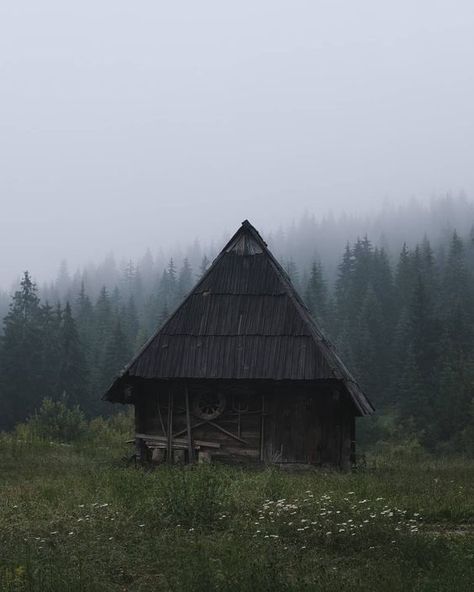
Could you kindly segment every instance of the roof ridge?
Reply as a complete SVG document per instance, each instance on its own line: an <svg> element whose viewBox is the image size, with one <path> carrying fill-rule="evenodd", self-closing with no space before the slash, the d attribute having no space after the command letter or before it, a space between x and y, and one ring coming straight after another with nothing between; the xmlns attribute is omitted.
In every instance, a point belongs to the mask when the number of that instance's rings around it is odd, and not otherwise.
<svg viewBox="0 0 474 592"><path fill-rule="evenodd" d="M221 336L230 337L237 337L258 336L266 338L285 337L304 337L309 339L313 339L313 335L310 333L265 333L261 332L251 333L197 333L183 332L167 333L160 330L160 335L172 337L177 336L209 337L217 337Z"/></svg>

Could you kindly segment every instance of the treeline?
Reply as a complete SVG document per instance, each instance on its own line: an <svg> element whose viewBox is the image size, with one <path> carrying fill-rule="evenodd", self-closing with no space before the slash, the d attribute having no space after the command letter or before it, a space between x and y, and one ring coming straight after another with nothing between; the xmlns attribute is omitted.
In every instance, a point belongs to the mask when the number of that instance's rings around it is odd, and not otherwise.
<svg viewBox="0 0 474 592"><path fill-rule="evenodd" d="M391 206L387 205L369 216L344 214L337 216L317 217L307 213L292 223L287 222L279 229L258 227L272 251L280 261L293 261L305 276L315 259L323 261L326 280L333 286L336 279L342 246L348 241L353 243L361 236L370 236L376 245L385 249L392 259L397 257L403 242L413 249L421 236L428 235L434 247L447 242L455 229L464 237L468 234L474 218L474 202L461 195L456 197L438 198L429 203L413 200L406 205ZM162 272L172 257L175 265L180 268L186 258L197 277L204 259L213 259L223 245L235 231L233 227L227 229L213 241L189 240L184 244L171 247L147 249L131 261L127 258L121 259L111 253L102 260L88 263L78 269L72 269L63 261L54 280L37 284L42 300L52 302L74 301L83 284L89 297L95 301L104 285L111 293L117 286L122 294L128 294L130 274L134 277L135 284L140 284L141 298L146 301L157 288ZM0 318L4 317L8 309L9 294L2 290L6 286L0 286Z"/></svg>
<svg viewBox="0 0 474 592"><path fill-rule="evenodd" d="M464 242L455 232L447 244L442 244L435 254L427 238L410 250L404 244L396 265L391 265L384 248L374 248L367 237L347 246L338 269L338 276L332 294L328 289L319 264L314 264L304 292L308 306L335 343L343 359L374 402L379 412L375 419L372 439L383 438L384 415L389 413L396 419L399 437L416 437L423 446L432 450L474 450L474 236L473 231Z"/></svg>
<svg viewBox="0 0 474 592"><path fill-rule="evenodd" d="M301 269L308 269L316 256L324 263L325 274L332 286L337 278L338 265L342 247L348 240L352 245L359 237L370 236L377 246L382 247L392 256L396 258L404 242L413 249L422 236L428 236L433 246L448 242L455 228L462 237L469 233L474 217L474 201L461 194L434 198L427 203L413 199L404 204L386 204L369 215L356 214L328 215L323 217L307 213L290 225L286 224L277 231L265 232L265 236L273 253L281 260L293 259Z"/></svg>
<svg viewBox="0 0 474 592"><path fill-rule="evenodd" d="M63 305L59 302L52 306L46 301L42 303L29 273L25 273L19 288L13 296L9 311L5 318L0 350L0 428L10 428L33 413L44 398L63 399L70 405L79 405L88 416L111 413L111 406L101 402L101 396L120 370L154 330L163 323L193 285L194 276L186 259L178 273L172 259L157 280L155 289L145 298L140 272L131 263L124 272L120 287L116 286L111 292L104 286L95 301L88 295L83 284L76 296ZM202 264L207 267L207 258Z"/></svg>
<svg viewBox="0 0 474 592"><path fill-rule="evenodd" d="M321 261L316 260L307 268L290 261L284 265L323 330L335 343L343 359L377 406L377 419L371 423L373 440L384 438L384 418L391 417L401 437L408 434L429 449L473 450L474 445L474 237L473 232L462 239L456 233L433 249L427 238L410 249L404 244L397 259L391 260L384 248L374 246L367 237L347 245L339 264L336 282L329 282ZM196 270L185 258L178 268L172 258L161 272L150 274L131 262L124 267L112 289L104 287L96 295L87 288L86 278L78 285L64 285L68 298L52 305L43 290L41 301L36 287L27 272L13 297L5 319L0 351L0 426L6 429L31 415L45 397L65 400L71 405L79 405L88 416L111 413L112 406L101 403L100 397L117 373L157 327L162 324L209 265L208 257L203 257Z"/></svg>

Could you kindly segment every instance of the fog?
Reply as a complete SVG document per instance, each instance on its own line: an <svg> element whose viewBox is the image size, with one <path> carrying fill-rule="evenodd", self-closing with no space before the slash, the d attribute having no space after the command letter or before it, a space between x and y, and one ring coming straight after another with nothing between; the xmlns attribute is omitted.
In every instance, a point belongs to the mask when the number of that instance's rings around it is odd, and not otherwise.
<svg viewBox="0 0 474 592"><path fill-rule="evenodd" d="M474 9L470 1L341 2L336 0L160 2L27 0L0 4L0 287L9 284L26 268L41 278L53 277L61 260L66 258L72 268L113 251L119 256L139 256L148 246L153 249L221 237L247 218L267 233L300 217L306 211L320 218L331 212L366 215L389 203L396 204L462 190L474 196L474 35Z"/></svg>

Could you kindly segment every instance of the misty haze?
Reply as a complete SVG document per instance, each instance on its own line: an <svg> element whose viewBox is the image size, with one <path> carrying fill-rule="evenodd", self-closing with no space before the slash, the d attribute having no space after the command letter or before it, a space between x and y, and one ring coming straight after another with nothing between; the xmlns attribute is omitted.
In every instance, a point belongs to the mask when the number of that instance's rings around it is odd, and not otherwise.
<svg viewBox="0 0 474 592"><path fill-rule="evenodd" d="M0 590L29 592L303 590L472 590L474 535L474 8L468 0L394 3L333 1L153 2L28 0L0 7Z"/></svg>

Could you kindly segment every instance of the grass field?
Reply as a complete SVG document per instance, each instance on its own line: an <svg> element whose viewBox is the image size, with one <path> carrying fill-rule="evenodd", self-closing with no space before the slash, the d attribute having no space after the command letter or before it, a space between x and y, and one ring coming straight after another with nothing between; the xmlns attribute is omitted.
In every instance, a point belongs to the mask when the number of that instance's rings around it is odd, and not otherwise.
<svg viewBox="0 0 474 592"><path fill-rule="evenodd" d="M276 470L253 471L217 466L200 466L189 469L164 467L153 471L127 466L121 459L127 451L120 445L103 448L91 445L71 446L43 443L26 444L16 437L4 436L0 440L0 590L5 591L234 591L238 590L397 591L472 591L474 579L474 462L461 459L412 463L394 467L385 465L351 474L324 472L289 474Z"/></svg>

